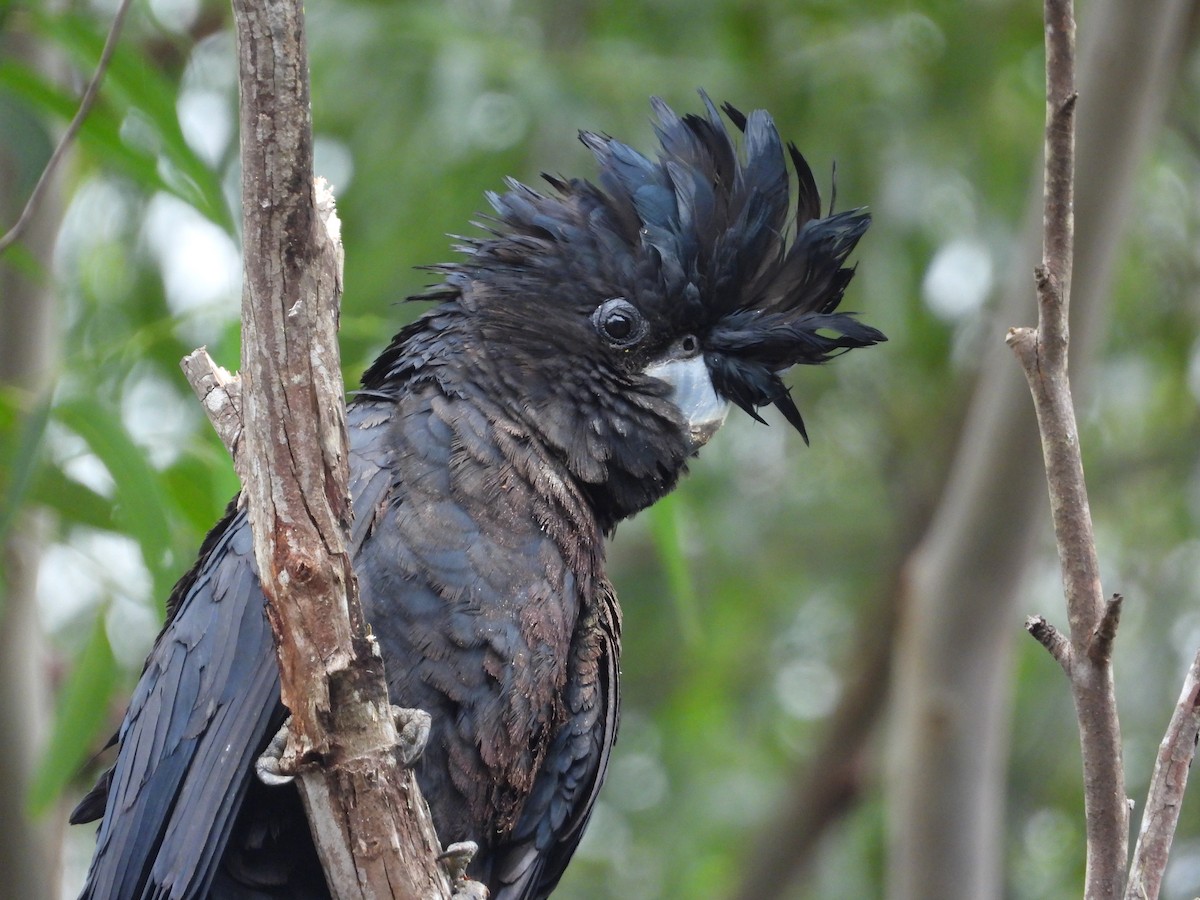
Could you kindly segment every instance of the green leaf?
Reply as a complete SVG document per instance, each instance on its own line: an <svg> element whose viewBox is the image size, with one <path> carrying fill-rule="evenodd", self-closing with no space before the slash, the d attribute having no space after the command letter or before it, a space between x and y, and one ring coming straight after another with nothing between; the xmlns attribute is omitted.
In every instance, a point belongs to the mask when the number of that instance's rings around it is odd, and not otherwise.
<svg viewBox="0 0 1200 900"><path fill-rule="evenodd" d="M206 439L189 446L174 463L161 473L164 485L170 494L175 506L199 535L203 535L221 518L228 503L238 492L239 484L226 451L214 439Z"/></svg>
<svg viewBox="0 0 1200 900"><path fill-rule="evenodd" d="M109 499L63 473L57 466L45 465L40 468L27 496L30 502L39 504L54 510L65 523L112 531L118 529L113 514L113 504Z"/></svg>
<svg viewBox="0 0 1200 900"><path fill-rule="evenodd" d="M174 579L166 564L171 542L170 522L166 514L166 501L159 474L148 464L142 451L128 435L118 417L81 400L67 400L54 408L54 417L84 440L95 455L103 462L114 481L116 489L114 517L117 527L137 541L153 580L154 594L161 604L169 593Z"/></svg>
<svg viewBox="0 0 1200 900"><path fill-rule="evenodd" d="M678 493L673 493L660 500L647 510L651 535L663 563L683 638L688 645L695 645L701 638L698 609L698 600L683 544L682 501Z"/></svg>
<svg viewBox="0 0 1200 900"><path fill-rule="evenodd" d="M173 191L158 173L155 156L143 149L129 146L120 136L120 117L116 111L100 102L93 107L78 134L78 142L106 166L143 185L166 192ZM0 65L0 86L37 107L69 120L75 113L77 100L51 84L30 68L12 60L1 60Z"/></svg>
<svg viewBox="0 0 1200 900"><path fill-rule="evenodd" d="M12 524L32 485L40 463L40 448L49 416L50 406L48 397L26 409L21 409L28 404L28 395L11 388L0 393L0 405L3 409L4 434L9 435L0 447L0 541L4 538Z"/></svg>
<svg viewBox="0 0 1200 900"><path fill-rule="evenodd" d="M51 737L34 778L27 801L33 814L43 813L50 807L83 766L99 732L107 720L108 709L118 681L119 669L106 636L103 616L98 616L91 635L61 692Z"/></svg>
<svg viewBox="0 0 1200 900"><path fill-rule="evenodd" d="M128 41L118 44L110 62L100 94L117 109L119 122L116 130L120 138L120 125L130 121L132 115L149 128L143 153L156 161L155 182L182 199L229 233L234 234L234 222L223 192L219 176L196 155L183 137L176 110L177 84L152 65L149 58ZM72 54L80 66L90 73L100 57L105 39L88 17L70 13L56 15L42 14L33 16L36 26L45 38L57 42Z"/></svg>

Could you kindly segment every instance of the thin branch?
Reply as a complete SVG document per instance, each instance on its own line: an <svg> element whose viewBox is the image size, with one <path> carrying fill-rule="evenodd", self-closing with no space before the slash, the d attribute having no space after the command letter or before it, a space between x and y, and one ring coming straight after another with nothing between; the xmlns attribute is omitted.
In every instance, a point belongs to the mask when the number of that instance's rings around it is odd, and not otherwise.
<svg viewBox="0 0 1200 900"><path fill-rule="evenodd" d="M1026 619L1025 627L1027 632L1046 648L1051 655L1060 665L1065 673L1070 677L1072 666L1072 649L1069 640L1054 626L1041 616L1031 616Z"/></svg>
<svg viewBox="0 0 1200 900"><path fill-rule="evenodd" d="M911 600L899 632L887 749L889 814L888 895L895 900L1004 896L1004 792L1010 722L1013 617L1023 620L1024 576L1036 551L1039 520L1047 493L1028 387L1013 377L1011 351L997 342L983 357L950 470L929 527L906 565L912 583ZM1072 297L1071 357L1078 395L1092 388L1084 370L1101 345L1118 247L1129 229L1138 169L1162 124L1166 103L1189 59L1189 24L1196 0L1134 5L1123 0L1098 0L1087 6L1089 21L1080 24L1075 257ZM1040 259L1044 200L1040 176L1014 249L1015 271L1029 273ZM1007 277L995 310L1008 323L1025 322L1030 299L1027 278Z"/></svg>
<svg viewBox="0 0 1200 900"><path fill-rule="evenodd" d="M1104 612L1099 622L1096 626L1088 650L1089 656L1094 662L1106 664L1111 662L1112 652L1120 619L1124 598L1121 594L1115 592L1106 604Z"/></svg>
<svg viewBox="0 0 1200 900"><path fill-rule="evenodd" d="M116 47L126 16L131 5L131 0L121 0L111 25L96 68L84 92L79 108L61 137L32 191L18 219L0 239L0 254L6 250L21 237L31 222L42 197L52 178L54 173L97 99L100 87Z"/></svg>
<svg viewBox="0 0 1200 900"><path fill-rule="evenodd" d="M1038 327L1011 329L1006 339L1022 364L1035 405L1065 592L1070 635L1069 677L1079 726L1083 762L1087 843L1086 898L1114 898L1124 890L1128 816L1110 652L1119 617L1120 599L1105 605L1081 458L1077 426L1067 368L1069 337L1069 308L1074 246L1075 86L1075 25L1072 0L1045 0L1047 92L1043 237L1043 261L1035 270L1038 304ZM1063 652L1057 641L1040 639L1062 663Z"/></svg>
<svg viewBox="0 0 1200 900"><path fill-rule="evenodd" d="M1154 900L1158 897L1181 807L1189 773L1200 732L1200 652L1196 652L1157 756L1125 894L1126 900Z"/></svg>

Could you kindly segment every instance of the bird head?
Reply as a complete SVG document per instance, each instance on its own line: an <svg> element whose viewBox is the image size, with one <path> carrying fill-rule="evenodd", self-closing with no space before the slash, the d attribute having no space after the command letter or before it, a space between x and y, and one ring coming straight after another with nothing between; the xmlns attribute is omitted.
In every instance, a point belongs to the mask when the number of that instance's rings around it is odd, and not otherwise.
<svg viewBox="0 0 1200 900"><path fill-rule="evenodd" d="M447 281L424 296L451 301L471 319L499 392L507 392L513 413L532 423L588 494L607 528L670 491L691 456L719 429L731 404L761 422L760 408L773 404L807 442L804 421L782 377L792 366L821 364L845 351L885 341L884 335L837 308L854 271L844 263L870 222L862 209L821 216L820 198L811 170L794 145L784 145L769 114L760 110L744 115L729 104L723 109L735 132L703 93L704 115L678 115L659 99L652 100L660 146L653 159L604 134L580 133L600 166L596 181L544 176L551 190L539 191L510 179L505 192L487 195L494 214L481 223L487 236L463 240L464 261L439 267Z"/></svg>

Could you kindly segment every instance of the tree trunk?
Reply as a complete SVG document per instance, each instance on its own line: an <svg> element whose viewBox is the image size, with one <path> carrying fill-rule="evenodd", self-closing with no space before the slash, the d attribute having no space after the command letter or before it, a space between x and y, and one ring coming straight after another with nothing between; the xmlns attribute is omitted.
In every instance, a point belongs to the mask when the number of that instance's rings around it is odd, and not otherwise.
<svg viewBox="0 0 1200 900"><path fill-rule="evenodd" d="M36 580L42 531L35 515L25 510L4 536L0 551L0 724L0 873L0 896L23 900L49 900L57 895L57 857L61 834L59 818L51 814L33 822L26 809L29 790L46 739L52 703L46 676L47 662L36 605ZM4 257L0 261L0 388L18 390L31 408L46 395L57 355L55 303L46 283ZM32 116L23 117L20 106L12 106L0 120L0 231L16 220L45 160L28 146L19 147L17 142L39 134L40 127ZM53 185L21 243L45 274L49 272L60 208ZM0 44L0 54L27 56L24 35L9 33Z"/></svg>

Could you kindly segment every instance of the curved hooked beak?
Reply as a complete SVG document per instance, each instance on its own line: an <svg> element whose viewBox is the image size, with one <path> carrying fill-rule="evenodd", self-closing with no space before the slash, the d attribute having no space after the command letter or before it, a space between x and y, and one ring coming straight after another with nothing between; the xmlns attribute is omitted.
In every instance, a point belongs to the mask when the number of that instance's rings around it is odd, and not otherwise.
<svg viewBox="0 0 1200 900"><path fill-rule="evenodd" d="M666 381L673 388L671 398L684 417L690 442L689 453L695 453L715 434L725 420L730 403L716 394L703 355L696 355L685 359L676 358L653 364L644 370L644 374Z"/></svg>

